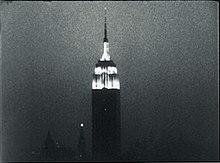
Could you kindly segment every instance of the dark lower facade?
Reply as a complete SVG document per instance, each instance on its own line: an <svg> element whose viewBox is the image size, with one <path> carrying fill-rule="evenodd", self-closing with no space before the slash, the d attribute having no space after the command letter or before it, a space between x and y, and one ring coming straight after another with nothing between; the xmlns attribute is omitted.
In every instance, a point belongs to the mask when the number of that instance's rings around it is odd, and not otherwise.
<svg viewBox="0 0 220 163"><path fill-rule="evenodd" d="M92 90L92 149L93 159L96 160L117 160L120 158L121 148L121 141L120 136L121 138L120 123L120 90L116 89L109 89L103 88L105 89L97 90Z"/></svg>

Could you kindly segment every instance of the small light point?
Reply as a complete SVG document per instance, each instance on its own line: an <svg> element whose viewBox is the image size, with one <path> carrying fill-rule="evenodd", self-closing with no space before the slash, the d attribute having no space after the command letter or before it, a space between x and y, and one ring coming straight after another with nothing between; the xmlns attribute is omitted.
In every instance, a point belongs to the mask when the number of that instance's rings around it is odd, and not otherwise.
<svg viewBox="0 0 220 163"><path fill-rule="evenodd" d="M85 125L82 123L79 125L82 127Z"/></svg>

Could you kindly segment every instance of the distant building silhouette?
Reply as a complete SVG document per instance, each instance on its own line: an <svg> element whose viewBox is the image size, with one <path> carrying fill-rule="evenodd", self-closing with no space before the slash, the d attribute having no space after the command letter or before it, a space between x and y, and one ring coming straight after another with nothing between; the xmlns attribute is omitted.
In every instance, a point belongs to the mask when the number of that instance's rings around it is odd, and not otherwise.
<svg viewBox="0 0 220 163"><path fill-rule="evenodd" d="M80 125L81 130L80 128L80 134L78 146L78 156L80 160L85 160L86 158L86 149L85 144L84 129L83 131L84 127L84 125L82 122Z"/></svg>
<svg viewBox="0 0 220 163"><path fill-rule="evenodd" d="M56 144L55 142L52 138L50 132L48 132L48 133L41 149L41 151L39 155L39 160L46 161L63 161L74 160L76 159L75 154L76 156L76 152L73 151L72 148L68 148L64 146L59 144L58 141Z"/></svg>
<svg viewBox="0 0 220 163"><path fill-rule="evenodd" d="M104 50L103 54L101 58L96 65L94 75L93 73L92 90L92 152L94 160L117 160L120 155L121 142L120 137L120 85L118 77L117 70L115 63L110 59L109 50L109 45L107 35L107 30L106 17L105 15L104 34ZM106 15L106 8L105 13Z"/></svg>
<svg viewBox="0 0 220 163"><path fill-rule="evenodd" d="M40 156L42 157L40 158L44 158L49 160L51 158L52 160L55 156L56 158L56 146L54 141L51 137L50 131L49 130L46 137L46 141L45 139L43 146L41 150Z"/></svg>

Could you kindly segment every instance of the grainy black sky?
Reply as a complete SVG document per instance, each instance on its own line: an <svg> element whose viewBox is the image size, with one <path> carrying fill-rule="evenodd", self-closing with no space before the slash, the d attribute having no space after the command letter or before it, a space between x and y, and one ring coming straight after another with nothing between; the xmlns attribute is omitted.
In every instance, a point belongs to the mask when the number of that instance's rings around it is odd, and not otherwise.
<svg viewBox="0 0 220 163"><path fill-rule="evenodd" d="M134 147L136 142L148 137L149 132L152 127L153 137L162 145L171 145L171 153L170 158L160 157L167 159L177 158L185 160L195 159L200 160L216 160L218 156L218 54L217 45L218 41L217 32L218 27L217 20L218 2L134 2L53 2L49 3L41 2L16 2L1 5L2 45L2 86L3 108L2 112L3 124L3 160L29 160L30 153L39 149L49 129L52 133L53 138L66 146L76 148L79 135L79 122L84 122L88 152L91 148L91 89L92 75L95 65L102 54L104 8L107 7L108 36L110 44L110 54L119 71L121 87L121 108L122 146L124 151ZM187 148L190 143L194 148Z"/></svg>

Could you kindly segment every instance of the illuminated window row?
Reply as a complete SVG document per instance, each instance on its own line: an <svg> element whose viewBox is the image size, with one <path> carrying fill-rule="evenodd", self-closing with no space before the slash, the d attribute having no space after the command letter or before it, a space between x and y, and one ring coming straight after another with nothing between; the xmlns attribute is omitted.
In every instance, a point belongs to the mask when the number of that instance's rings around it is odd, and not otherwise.
<svg viewBox="0 0 220 163"><path fill-rule="evenodd" d="M96 67L95 70L95 74L100 74L104 73L111 74L117 74L117 68L112 66L109 66L105 67Z"/></svg>
<svg viewBox="0 0 220 163"><path fill-rule="evenodd" d="M110 89L120 89L120 85L119 81L118 76L117 74L110 74L110 75L106 73L104 73L100 75L96 75L94 74L93 76L92 89L101 89L105 88Z"/></svg>

